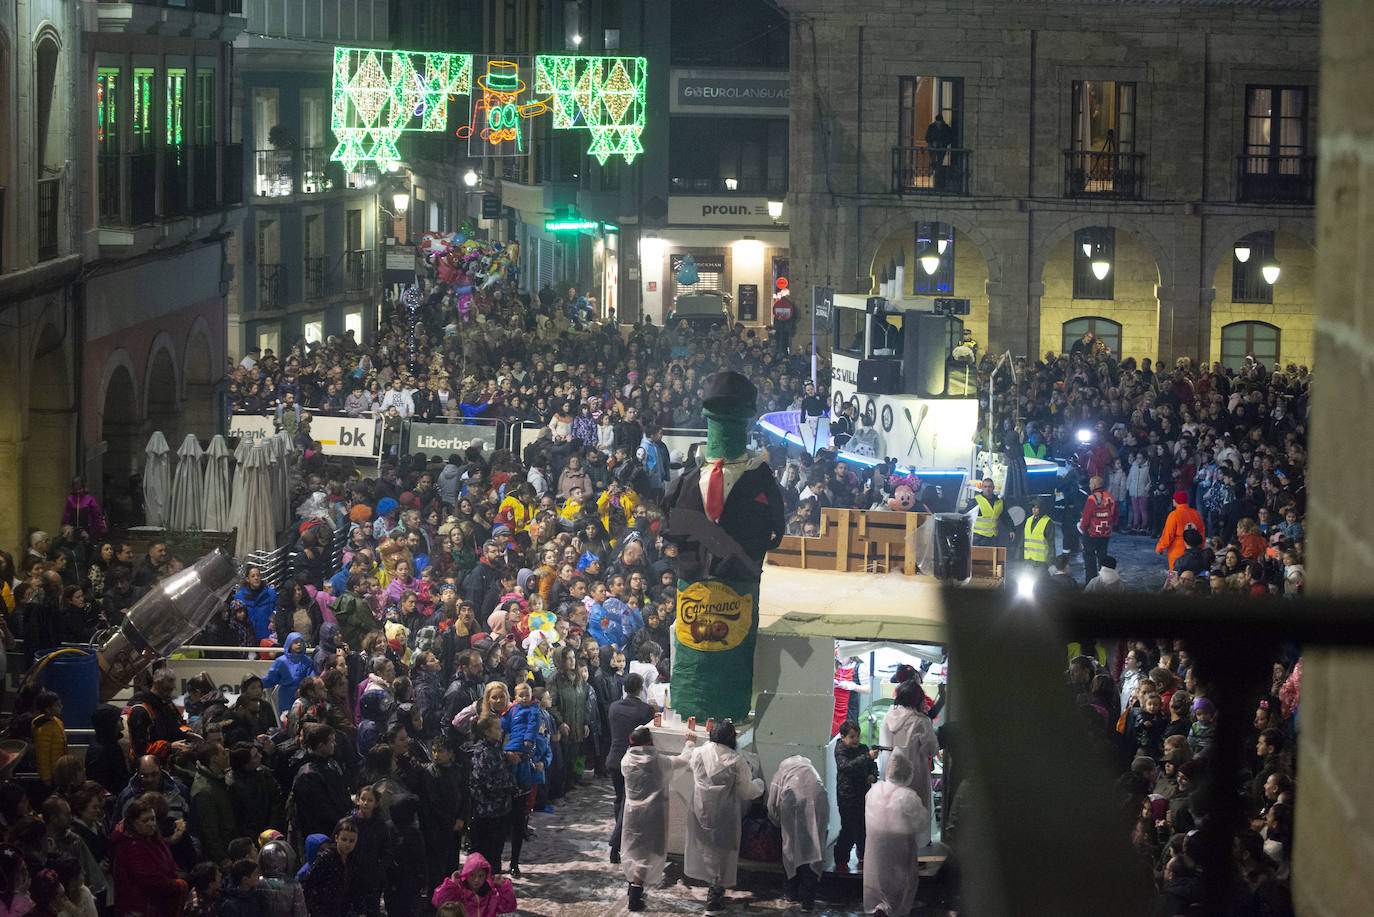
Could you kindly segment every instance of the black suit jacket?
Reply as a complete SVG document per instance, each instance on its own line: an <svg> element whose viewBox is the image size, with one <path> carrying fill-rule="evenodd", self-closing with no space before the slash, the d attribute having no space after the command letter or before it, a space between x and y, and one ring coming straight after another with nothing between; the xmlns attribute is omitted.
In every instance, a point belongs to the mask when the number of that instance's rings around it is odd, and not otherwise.
<svg viewBox="0 0 1374 917"><path fill-rule="evenodd" d="M638 697L627 696L610 705L608 716L610 725L611 740L606 764L608 768L619 769L621 761L630 744L630 736L634 729L652 721L655 712L652 706Z"/></svg>
<svg viewBox="0 0 1374 917"><path fill-rule="evenodd" d="M761 562L768 551L780 543L786 527L784 501L780 487L769 466L763 463L742 473L727 497L718 525L736 541L755 562ZM681 533L673 532L670 525L667 536L679 545L678 572L683 579L700 579L708 575L739 580L758 578L728 558L713 558L707 570L698 551L693 550L694 541L682 539ZM665 500L665 508L670 510L675 507L704 512L699 480L705 469L692 468L682 474L673 485Z"/></svg>

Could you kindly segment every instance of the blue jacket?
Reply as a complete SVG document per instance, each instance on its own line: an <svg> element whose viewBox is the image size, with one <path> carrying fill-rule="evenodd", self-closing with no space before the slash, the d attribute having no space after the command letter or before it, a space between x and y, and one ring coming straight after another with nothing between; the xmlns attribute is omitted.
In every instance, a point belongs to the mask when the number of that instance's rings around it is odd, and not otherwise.
<svg viewBox="0 0 1374 917"><path fill-rule="evenodd" d="M511 774L517 785L526 787L545 783L545 770L535 770L534 764L542 764L547 768L552 760L552 752L547 733L546 718L538 702L525 706L514 704L502 716L503 730L510 735L504 746L504 751L519 753L522 757L520 762L511 766Z"/></svg>
<svg viewBox="0 0 1374 917"><path fill-rule="evenodd" d="M235 594L233 601L243 604L247 610L249 618L253 624L257 640L271 639L272 619L277 607L277 595L274 589L264 584L255 595L246 585Z"/></svg>
<svg viewBox="0 0 1374 917"><path fill-rule="evenodd" d="M278 686L277 707L279 716L289 710L294 702L302 679L315 674L313 657L305 650L303 635L293 631L287 638L285 645L288 649L297 640L302 642L303 650L298 653L284 653L275 660L263 682L265 691Z"/></svg>

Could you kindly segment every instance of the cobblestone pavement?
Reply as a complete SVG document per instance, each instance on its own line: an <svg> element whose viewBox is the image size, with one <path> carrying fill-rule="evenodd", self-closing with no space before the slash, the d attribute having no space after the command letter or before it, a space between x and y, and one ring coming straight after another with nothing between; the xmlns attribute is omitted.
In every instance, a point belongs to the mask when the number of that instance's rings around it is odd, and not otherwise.
<svg viewBox="0 0 1374 917"><path fill-rule="evenodd" d="M514 880L520 914L554 917L616 917L628 913L624 873L608 862L608 838L613 822L613 794L609 781L596 779L588 772L583 788L563 799L552 816L536 812L530 820L538 835L526 842L521 859L522 878ZM729 890L729 914L801 914L800 908L784 899L781 872L741 872L739 887ZM706 886L683 877L680 863L670 859L662 886L647 890L647 915L704 914ZM829 878L821 884L815 914L827 917L862 914L860 885L855 878ZM921 885L915 917L952 917L956 913L942 903L944 886L938 879Z"/></svg>

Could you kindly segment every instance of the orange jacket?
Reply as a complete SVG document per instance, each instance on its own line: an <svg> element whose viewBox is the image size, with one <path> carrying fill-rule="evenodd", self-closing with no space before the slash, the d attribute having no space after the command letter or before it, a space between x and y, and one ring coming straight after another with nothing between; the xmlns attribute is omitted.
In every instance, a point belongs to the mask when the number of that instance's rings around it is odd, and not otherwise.
<svg viewBox="0 0 1374 917"><path fill-rule="evenodd" d="M1157 545L1156 553L1167 551L1168 563L1171 571L1176 560L1187 549L1182 534L1190 527L1194 527L1205 539L1205 526L1201 516L1194 508L1181 504L1176 506L1167 518L1162 535Z"/></svg>

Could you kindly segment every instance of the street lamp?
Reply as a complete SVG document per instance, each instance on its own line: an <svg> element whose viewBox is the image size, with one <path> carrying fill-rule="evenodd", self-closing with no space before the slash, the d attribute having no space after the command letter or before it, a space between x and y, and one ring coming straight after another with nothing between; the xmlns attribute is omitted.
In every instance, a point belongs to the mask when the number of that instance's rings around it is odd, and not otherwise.
<svg viewBox="0 0 1374 917"><path fill-rule="evenodd" d="M464 184L468 187L473 187L477 185L480 180L480 177L473 168L466 171L463 177Z"/></svg>
<svg viewBox="0 0 1374 917"><path fill-rule="evenodd" d="M1247 263L1251 255L1251 246L1243 240L1235 244L1234 251L1236 260L1241 263Z"/></svg>
<svg viewBox="0 0 1374 917"><path fill-rule="evenodd" d="M1091 269L1095 277L1099 280L1104 280L1111 269L1111 262L1106 258L1105 247L1099 242L1093 244L1094 252L1091 263Z"/></svg>
<svg viewBox="0 0 1374 917"><path fill-rule="evenodd" d="M1279 277L1280 273L1280 265L1271 255L1261 266L1261 271L1264 281L1269 285L1274 285Z"/></svg>
<svg viewBox="0 0 1374 917"><path fill-rule="evenodd" d="M938 270L940 265L941 257L936 248L927 242L919 259L922 267L928 275L934 275Z"/></svg>
<svg viewBox="0 0 1374 917"><path fill-rule="evenodd" d="M394 210L399 214L403 214L407 211L410 199L410 195L405 192L398 192L393 195L393 200Z"/></svg>
<svg viewBox="0 0 1374 917"><path fill-rule="evenodd" d="M769 200L767 204L768 214L771 219L776 220L781 217L783 210L784 202L779 200Z"/></svg>

